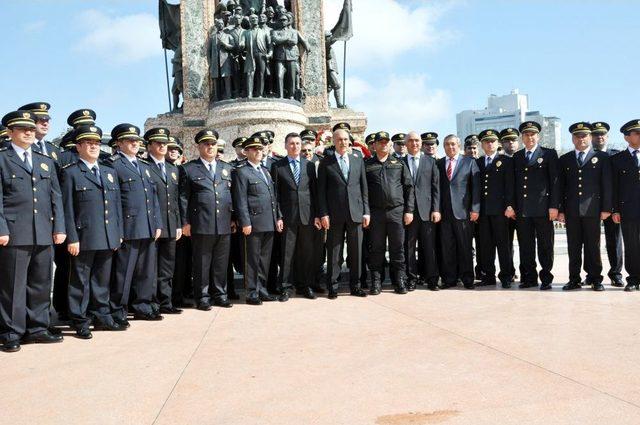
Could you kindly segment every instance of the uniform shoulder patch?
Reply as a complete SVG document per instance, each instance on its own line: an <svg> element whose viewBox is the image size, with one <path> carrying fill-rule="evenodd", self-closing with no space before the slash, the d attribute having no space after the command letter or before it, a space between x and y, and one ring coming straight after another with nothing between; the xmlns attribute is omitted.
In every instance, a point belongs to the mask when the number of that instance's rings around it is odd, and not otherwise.
<svg viewBox="0 0 640 425"><path fill-rule="evenodd" d="M36 151L32 149L32 152L41 156L48 158L50 158L49 155Z"/></svg>

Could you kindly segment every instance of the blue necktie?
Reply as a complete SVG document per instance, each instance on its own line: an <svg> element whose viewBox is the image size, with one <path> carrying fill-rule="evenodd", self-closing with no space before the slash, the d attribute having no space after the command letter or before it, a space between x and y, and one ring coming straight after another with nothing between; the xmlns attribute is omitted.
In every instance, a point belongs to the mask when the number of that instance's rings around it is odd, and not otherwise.
<svg viewBox="0 0 640 425"><path fill-rule="evenodd" d="M634 150L633 154L636 162L636 164L639 168L640 166L640 158L638 154L639 152L639 150Z"/></svg>
<svg viewBox="0 0 640 425"><path fill-rule="evenodd" d="M291 162L293 169L293 174L296 184L299 184L300 176L300 171L298 163L298 160L293 159Z"/></svg>
<svg viewBox="0 0 640 425"><path fill-rule="evenodd" d="M94 166L91 170L94 175L95 176L99 186L101 187L102 186L98 166Z"/></svg>
<svg viewBox="0 0 640 425"><path fill-rule="evenodd" d="M348 179L348 175L349 169L348 171L348 166L344 157L345 156L340 156L339 158L339 162L340 168L345 179L346 180Z"/></svg>
<svg viewBox="0 0 640 425"><path fill-rule="evenodd" d="M33 169L32 170L32 166L29 160L29 154L26 150L24 153L24 160L23 160L29 172L31 173Z"/></svg>
<svg viewBox="0 0 640 425"><path fill-rule="evenodd" d="M487 157L486 162L486 166L487 168L491 165L492 161L491 157Z"/></svg>
<svg viewBox="0 0 640 425"><path fill-rule="evenodd" d="M578 162L580 166L582 166L584 162L584 152L579 152L578 155Z"/></svg>
<svg viewBox="0 0 640 425"><path fill-rule="evenodd" d="M164 181L166 181L166 175L165 164L163 163L158 163L158 165L161 171L163 178Z"/></svg>
<svg viewBox="0 0 640 425"><path fill-rule="evenodd" d="M526 157L526 162L529 163L532 155L532 152L528 151L526 153L525 159Z"/></svg>
<svg viewBox="0 0 640 425"><path fill-rule="evenodd" d="M209 163L211 164L208 164L210 174L213 179L215 179L215 167L213 163Z"/></svg>

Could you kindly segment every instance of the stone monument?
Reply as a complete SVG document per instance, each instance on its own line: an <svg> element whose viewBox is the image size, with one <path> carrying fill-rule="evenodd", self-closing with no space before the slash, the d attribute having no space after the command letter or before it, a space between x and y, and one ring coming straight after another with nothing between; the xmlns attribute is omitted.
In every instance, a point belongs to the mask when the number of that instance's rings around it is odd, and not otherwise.
<svg viewBox="0 0 640 425"><path fill-rule="evenodd" d="M169 128L172 134L181 139L188 154L193 157L196 150L193 141L194 135L204 128L216 129L227 143L225 155L227 159L236 156L229 142L240 136L247 137L256 132L269 129L276 133L273 152L284 153L284 136L290 132L299 132L306 128L315 130L330 129L336 122L348 121L356 138L363 139L367 121L365 114L344 107L336 87L337 78L334 59L327 56L331 51L323 24L324 0L293 0L282 3L269 0L181 0L179 4L171 5L165 0L159 0L161 33L163 47L173 50L172 71L174 78L172 90L173 102L171 111L146 120L145 129L158 126ZM329 93L333 89L339 108L330 108Z"/></svg>

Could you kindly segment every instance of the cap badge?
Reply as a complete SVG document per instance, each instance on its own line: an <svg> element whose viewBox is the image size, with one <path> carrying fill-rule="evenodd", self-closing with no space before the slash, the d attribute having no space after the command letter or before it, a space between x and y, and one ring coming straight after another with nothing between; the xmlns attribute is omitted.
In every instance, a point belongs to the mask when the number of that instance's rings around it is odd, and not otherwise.
<svg viewBox="0 0 640 425"><path fill-rule="evenodd" d="M135 128L133 127L129 127L129 131L132 132L136 133L135 132Z"/></svg>
<svg viewBox="0 0 640 425"><path fill-rule="evenodd" d="M90 131L95 133L96 131L97 133L97 128L95 127L90 127L89 129Z"/></svg>
<svg viewBox="0 0 640 425"><path fill-rule="evenodd" d="M165 130L163 129L159 129L159 134L165 134Z"/></svg>
<svg viewBox="0 0 640 425"><path fill-rule="evenodd" d="M87 110L83 110L82 113L84 116L89 116L90 114L91 113Z"/></svg>
<svg viewBox="0 0 640 425"><path fill-rule="evenodd" d="M40 104L40 109L44 110L48 109L47 108L45 104Z"/></svg>
<svg viewBox="0 0 640 425"><path fill-rule="evenodd" d="M583 129L584 127L585 126L581 123L577 125L578 130L579 129Z"/></svg>
<svg viewBox="0 0 640 425"><path fill-rule="evenodd" d="M22 114L23 118L30 118L30 113L26 112Z"/></svg>

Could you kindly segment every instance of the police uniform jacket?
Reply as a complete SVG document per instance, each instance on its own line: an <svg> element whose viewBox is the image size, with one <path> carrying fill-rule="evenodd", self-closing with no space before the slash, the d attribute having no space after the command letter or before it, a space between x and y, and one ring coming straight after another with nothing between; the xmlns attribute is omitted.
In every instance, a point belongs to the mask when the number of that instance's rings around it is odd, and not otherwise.
<svg viewBox="0 0 640 425"><path fill-rule="evenodd" d="M58 161L60 169L62 169L69 165L74 164L78 159L78 154L76 148L72 146L72 148L62 151L59 156Z"/></svg>
<svg viewBox="0 0 640 425"><path fill-rule="evenodd" d="M226 162L216 161L215 177L212 177L208 169L200 159L195 159L183 165L180 172L180 212L182 224L191 224L191 234L210 235L225 235L231 233L231 222L233 218L233 205L231 189L232 183L232 166Z"/></svg>
<svg viewBox="0 0 640 425"><path fill-rule="evenodd" d="M622 219L636 220L640 220L640 170L634 158L627 148L611 158L613 173L613 197L614 213L620 213Z"/></svg>
<svg viewBox="0 0 640 425"><path fill-rule="evenodd" d="M405 162L395 156L389 155L386 161L382 162L375 156L365 160L365 167L368 190L368 200L370 209L380 209L384 210L393 209L397 207L403 206L404 213L413 213L415 204L413 184L410 171Z"/></svg>
<svg viewBox="0 0 640 425"><path fill-rule="evenodd" d="M272 179L274 182L278 204L282 214L284 222L289 225L312 225L315 217L316 187L316 168L314 163L302 157L299 158L299 168L300 172L299 183L295 181L288 156L277 161L272 165L271 170Z"/></svg>
<svg viewBox="0 0 640 425"><path fill-rule="evenodd" d="M0 235L10 235L9 246L52 245L53 241L52 236L55 233L65 234L64 212L61 192L54 162L50 157L31 150L32 172L28 172L28 167L9 143L9 147L0 148Z"/></svg>
<svg viewBox="0 0 640 425"><path fill-rule="evenodd" d="M180 211L179 206L179 172L177 167L168 162L164 162L166 177L163 174L161 170L154 161L153 158L149 158L148 163L151 170L151 179L155 187L158 199L160 213L161 231L161 238L168 238L175 239L176 235L176 230L181 227Z"/></svg>
<svg viewBox="0 0 640 425"><path fill-rule="evenodd" d="M578 163L575 151L570 151L559 158L560 171L559 178L562 196L560 212L572 217L599 217L601 212L612 210L612 181L610 159L607 153L589 149L581 167Z"/></svg>
<svg viewBox="0 0 640 425"><path fill-rule="evenodd" d="M80 160L62 169L62 186L67 234L67 243L73 243L80 242L80 251L93 250L112 250L118 248L123 237L123 227L120 192L115 170L105 165L98 165L100 177L99 181L83 161Z"/></svg>
<svg viewBox="0 0 640 425"><path fill-rule="evenodd" d="M106 163L115 169L120 187L124 234L124 240L133 240L153 238L156 230L161 228L159 205L158 200L152 180L149 165L143 160L137 159L139 170L121 153L117 153L107 159Z"/></svg>
<svg viewBox="0 0 640 425"><path fill-rule="evenodd" d="M514 192L514 171L512 158L505 155L500 155L496 154L490 165L486 167L486 157L481 157L476 160L480 173L481 187L481 202L480 215L487 216L503 215L507 207L511 206L515 211Z"/></svg>
<svg viewBox="0 0 640 425"><path fill-rule="evenodd" d="M549 214L548 210L552 208L558 209L560 205L560 194L558 182L558 158L555 150L538 146L533 153L528 163L526 159L526 150L522 149L516 152L513 157L515 174L515 188L516 212L519 217L545 217Z"/></svg>
<svg viewBox="0 0 640 425"><path fill-rule="evenodd" d="M252 232L270 232L275 230L275 222L282 217L277 204L275 189L268 169L261 166L262 173L259 173L257 169L250 163L248 162L236 168L233 177L233 186L232 184L234 208L240 227L252 226Z"/></svg>

